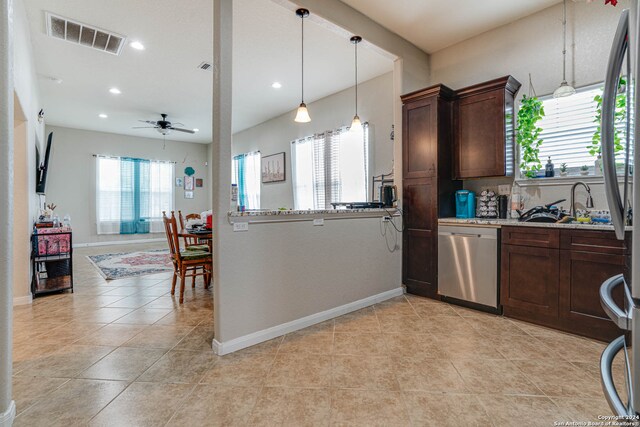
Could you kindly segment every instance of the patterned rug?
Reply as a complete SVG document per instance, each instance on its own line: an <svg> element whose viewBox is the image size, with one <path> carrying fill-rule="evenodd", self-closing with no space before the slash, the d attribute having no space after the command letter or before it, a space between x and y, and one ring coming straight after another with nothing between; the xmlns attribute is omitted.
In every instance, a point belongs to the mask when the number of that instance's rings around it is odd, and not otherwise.
<svg viewBox="0 0 640 427"><path fill-rule="evenodd" d="M173 270L173 268L168 250L159 249L161 250L154 250L125 253L106 254L86 256L98 270L105 279L112 280L154 274Z"/></svg>

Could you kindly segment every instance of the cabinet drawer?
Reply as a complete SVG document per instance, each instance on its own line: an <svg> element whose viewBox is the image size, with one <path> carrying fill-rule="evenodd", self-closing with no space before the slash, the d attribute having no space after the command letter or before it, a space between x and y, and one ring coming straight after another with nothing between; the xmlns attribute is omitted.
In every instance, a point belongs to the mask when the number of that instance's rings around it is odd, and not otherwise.
<svg viewBox="0 0 640 427"><path fill-rule="evenodd" d="M560 230L554 229L539 228L520 226L510 226L508 227L502 227L502 240L504 244L523 246L549 248L559 248Z"/></svg>
<svg viewBox="0 0 640 427"><path fill-rule="evenodd" d="M561 230L561 249L576 251L601 253L605 254L622 255L626 254L626 248L625 241L617 240L613 231L574 230Z"/></svg>

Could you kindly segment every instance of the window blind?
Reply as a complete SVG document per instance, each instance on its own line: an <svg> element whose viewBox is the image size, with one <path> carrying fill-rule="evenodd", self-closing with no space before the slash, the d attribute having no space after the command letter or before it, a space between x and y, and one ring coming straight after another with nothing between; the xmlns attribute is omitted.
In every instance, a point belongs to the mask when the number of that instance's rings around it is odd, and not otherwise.
<svg viewBox="0 0 640 427"><path fill-rule="evenodd" d="M597 104L594 98L598 95L602 95L602 85L595 85L579 89L576 94L565 98L541 97L546 115L537 124L542 130L540 137L543 141L540 150L539 157L544 166L550 156L557 170L562 163L566 163L570 172L577 172L581 166L586 165L593 170L596 157L591 155L589 151L593 135L597 130L596 113ZM626 132L626 123L621 123L616 126L623 140ZM619 152L616 157L617 162L625 162L625 152Z"/></svg>
<svg viewBox="0 0 640 427"><path fill-rule="evenodd" d="M366 201L369 167L368 161L369 149L369 127L366 123L363 127L363 133L350 133L346 127L302 138L292 142L294 205L296 209L332 209L331 203L344 202Z"/></svg>

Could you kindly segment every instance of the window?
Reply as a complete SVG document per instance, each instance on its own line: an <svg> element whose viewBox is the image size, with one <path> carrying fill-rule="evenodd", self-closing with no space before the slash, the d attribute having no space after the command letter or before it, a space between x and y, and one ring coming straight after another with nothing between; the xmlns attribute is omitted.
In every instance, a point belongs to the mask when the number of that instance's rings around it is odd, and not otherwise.
<svg viewBox="0 0 640 427"><path fill-rule="evenodd" d="M260 209L261 169L261 157L260 152L252 152L238 155L233 158L232 171L232 184L236 184L238 188L238 207L246 209Z"/></svg>
<svg viewBox="0 0 640 427"><path fill-rule="evenodd" d="M587 165L592 172L596 158L589 153L592 137L598 127L596 120L596 112L597 104L594 98L598 95L602 95L602 83L579 89L576 94L568 97L555 99L551 96L541 98L546 115L536 124L542 129L540 137L543 141L540 150L539 157L544 166L550 155L556 169L559 169L562 163L566 163L570 174L577 174L581 166ZM616 162L625 162L625 152L618 152ZM624 140L625 123L617 125Z"/></svg>
<svg viewBox="0 0 640 427"><path fill-rule="evenodd" d="M333 131L329 131L297 140L292 143L294 202L295 209L332 209L331 202L354 202L367 200L368 170L368 125L364 124L364 133L352 133L343 128Z"/></svg>
<svg viewBox="0 0 640 427"><path fill-rule="evenodd" d="M173 211L174 201L174 164L170 162L154 161L133 158L97 156L97 234L138 234L163 232L162 211Z"/></svg>

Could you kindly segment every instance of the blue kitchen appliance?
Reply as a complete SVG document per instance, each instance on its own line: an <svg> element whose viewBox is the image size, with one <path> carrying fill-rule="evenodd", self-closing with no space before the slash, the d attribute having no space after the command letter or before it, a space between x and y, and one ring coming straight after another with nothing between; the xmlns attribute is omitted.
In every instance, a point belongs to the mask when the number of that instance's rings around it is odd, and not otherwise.
<svg viewBox="0 0 640 427"><path fill-rule="evenodd" d="M473 191L465 190L459 190L455 192L456 212L456 218L475 218L475 194Z"/></svg>

